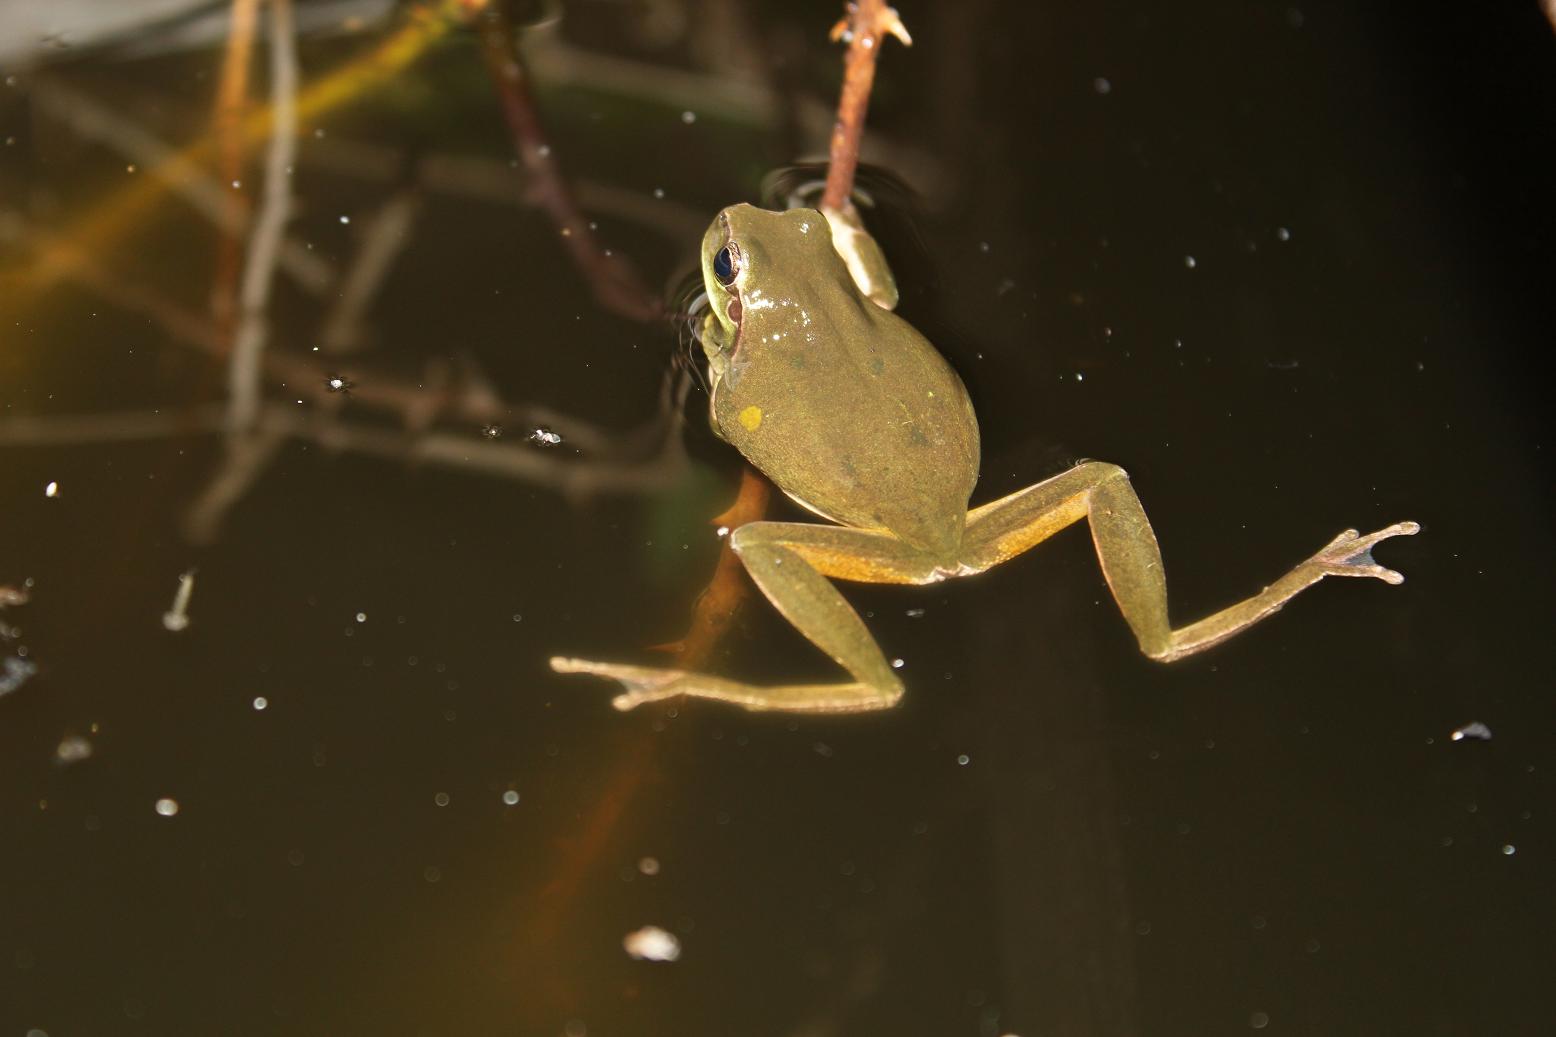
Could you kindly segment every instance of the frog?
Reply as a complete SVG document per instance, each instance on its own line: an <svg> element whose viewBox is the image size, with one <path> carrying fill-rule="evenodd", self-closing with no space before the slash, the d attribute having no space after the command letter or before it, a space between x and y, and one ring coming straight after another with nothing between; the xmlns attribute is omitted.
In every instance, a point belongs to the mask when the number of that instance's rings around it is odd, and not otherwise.
<svg viewBox="0 0 1556 1037"><path fill-rule="evenodd" d="M984 504L970 506L981 462L979 426L968 391L946 358L895 309L898 292L881 248L864 227L856 208L768 210L740 203L720 211L702 238L701 268L709 306L701 336L708 372L712 429L818 522L753 520L728 532L728 544L765 598L795 629L848 673L845 681L760 685L703 672L557 656L549 661L554 672L608 678L622 689L611 702L618 711L678 697L707 699L755 711L824 714L885 710L901 701L905 683L835 581L918 586L976 575L1021 554L1084 519L1112 597L1146 658L1169 663L1209 649L1274 614L1291 598L1328 576L1369 577L1397 586L1405 578L1373 560L1375 544L1420 530L1418 522L1402 521L1365 535L1349 528L1258 593L1186 625L1172 626L1161 554L1154 531L1123 467L1094 459Z"/></svg>

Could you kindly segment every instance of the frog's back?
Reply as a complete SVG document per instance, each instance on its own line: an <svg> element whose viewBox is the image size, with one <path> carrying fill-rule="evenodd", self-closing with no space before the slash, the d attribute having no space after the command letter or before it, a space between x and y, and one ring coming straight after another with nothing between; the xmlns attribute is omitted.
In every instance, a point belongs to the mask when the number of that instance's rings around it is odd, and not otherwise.
<svg viewBox="0 0 1556 1037"><path fill-rule="evenodd" d="M849 284L821 284L812 297L781 300L782 305L802 307L806 319L776 341L742 341L738 355L739 377L721 386L714 402L716 428L786 493L813 510L846 526L887 529L909 544L935 554L951 556L960 542L968 502L979 471L979 437L975 415L961 380L931 344L902 319L849 290Z"/></svg>

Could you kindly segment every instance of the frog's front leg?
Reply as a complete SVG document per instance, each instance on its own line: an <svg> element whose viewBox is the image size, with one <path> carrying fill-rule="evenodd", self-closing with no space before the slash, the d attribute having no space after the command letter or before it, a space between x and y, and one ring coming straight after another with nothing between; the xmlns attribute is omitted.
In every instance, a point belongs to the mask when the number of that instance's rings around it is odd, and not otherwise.
<svg viewBox="0 0 1556 1037"><path fill-rule="evenodd" d="M964 540L963 572L978 572L1007 560L1081 518L1088 519L1100 564L1114 597L1145 654L1160 661L1173 661L1225 640L1278 610L1290 598L1328 575L1377 577L1392 585L1403 582L1403 576L1374 563L1370 553L1375 544L1392 536L1416 534L1420 527L1414 522L1398 523L1364 537L1349 529L1256 595L1187 626L1175 629L1169 624L1165 577L1155 535L1123 469L1111 464L1088 461L1063 474L970 512Z"/></svg>
<svg viewBox="0 0 1556 1037"><path fill-rule="evenodd" d="M552 669L565 673L587 673L621 682L625 690L612 703L624 711L643 703L683 695L712 699L758 710L823 713L855 712L889 708L901 698L902 684L859 616L827 577L878 583L923 583L937 579L933 561L888 533L800 523L756 522L737 528L730 543L758 587L799 632L851 673L855 680L847 683L759 686L689 671L616 664L560 657L551 659Z"/></svg>

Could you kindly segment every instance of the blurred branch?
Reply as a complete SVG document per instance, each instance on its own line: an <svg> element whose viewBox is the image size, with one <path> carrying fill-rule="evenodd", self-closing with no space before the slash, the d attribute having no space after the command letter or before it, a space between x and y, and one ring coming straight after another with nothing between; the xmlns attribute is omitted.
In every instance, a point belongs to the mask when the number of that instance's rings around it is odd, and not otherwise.
<svg viewBox="0 0 1556 1037"><path fill-rule="evenodd" d="M234 319L240 272L241 240L246 232L250 206L247 195L241 191L245 145L242 123L248 99L249 70L259 0L231 0L229 25L221 73L212 116L211 136L215 143L218 182L230 185L234 192L232 201L238 213L237 230L221 233L218 238L211 299L213 315L219 327L226 331Z"/></svg>
<svg viewBox="0 0 1556 1037"><path fill-rule="evenodd" d="M229 364L230 430L237 435L251 428L258 411L261 391L261 367L268 331L267 311L280 242L291 211L290 172L295 154L297 62L290 0L270 0L270 39L272 108L274 115L267 154L262 199L244 262L239 300L239 320Z"/></svg>
<svg viewBox="0 0 1556 1037"><path fill-rule="evenodd" d="M354 406L393 413L407 429L425 429L440 419L475 425L495 422L532 427L542 425L563 429L568 442L587 451L610 452L641 437L641 432L613 433L540 404L501 400L468 361L463 376L452 380L437 366L430 367L426 376L414 382L358 366L353 369L358 382L349 395ZM91 258L42 231L31 229L21 217L0 210L0 243L21 245L33 242L54 251L60 264L60 276L126 310L147 316L166 332L170 341L219 359L227 353L214 322L120 276L104 270ZM310 354L266 349L261 368L271 381L286 389L289 397L335 407L343 401L326 388L330 369ZM660 424L657 416L649 424Z"/></svg>
<svg viewBox="0 0 1556 1037"><path fill-rule="evenodd" d="M109 146L131 161L140 174L165 178L168 187L220 230L232 234L241 234L247 219L235 193L120 111L114 111L55 77L41 77L32 81L30 96L41 111L67 125L78 134ZM304 289L316 295L325 293L334 282L336 274L329 261L293 238L281 243L280 266Z"/></svg>
<svg viewBox="0 0 1556 1037"><path fill-rule="evenodd" d="M483 57L497 89L502 111L512 136L515 152L528 174L527 197L545 211L560 233L575 265L585 276L598 302L607 310L630 319L649 322L663 316L659 299L647 290L633 266L621 256L597 247L589 224L560 173L531 97L530 77L517 44L516 30L504 15L500 4L494 4L475 19Z"/></svg>
<svg viewBox="0 0 1556 1037"><path fill-rule="evenodd" d="M601 492L638 493L658 490L678 478L689 466L681 441L679 419L668 422L645 460L625 461L586 459L525 441L495 441L443 431L409 432L343 420L339 415L271 402L262 406L255 423L256 437L263 440L294 438L313 442L324 448L411 463L423 463L516 480L580 496ZM134 411L103 414L17 417L0 421L0 446L33 445L62 445L188 437L222 432L226 425L226 405L212 404L179 411ZM678 386L667 386L673 407L675 395L684 391Z"/></svg>
<svg viewBox="0 0 1556 1037"><path fill-rule="evenodd" d="M393 193L363 229L354 258L341 284L337 300L326 316L320 338L323 350L334 355L357 351L364 343L363 331L364 319L376 294L392 270L394 262L409 242L421 206L420 195L415 189L407 187Z"/></svg>
<svg viewBox="0 0 1556 1037"><path fill-rule="evenodd" d="M422 55L436 41L483 10L490 0L440 0L417 8L406 24L385 38L373 50L347 61L309 83L295 98L298 119L315 119L392 79ZM207 133L177 152L179 161L160 171L159 176L139 178L86 210L57 239L76 249L87 249L100 254L129 230L167 188L175 186L215 154L215 138ZM241 120L243 139L265 139L275 115L267 107ZM27 272L32 285L47 285L56 272L57 255L46 251L35 258Z"/></svg>

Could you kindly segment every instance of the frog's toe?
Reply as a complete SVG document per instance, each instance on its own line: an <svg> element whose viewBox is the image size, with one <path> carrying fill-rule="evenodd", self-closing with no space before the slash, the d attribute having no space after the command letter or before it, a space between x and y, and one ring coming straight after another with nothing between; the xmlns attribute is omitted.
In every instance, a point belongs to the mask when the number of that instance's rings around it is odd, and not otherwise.
<svg viewBox="0 0 1556 1037"><path fill-rule="evenodd" d="M1391 585L1404 583L1404 575L1376 563L1371 554L1372 548L1385 539L1401 535L1413 535L1420 531L1419 523L1406 521L1391 525L1373 533L1362 535L1355 529L1345 530L1321 550L1310 562L1325 575L1377 578Z"/></svg>
<svg viewBox="0 0 1556 1037"><path fill-rule="evenodd" d="M685 693L682 685L685 675L684 671L605 662L567 657L552 657L550 667L557 673L581 673L616 681L625 690L612 700L613 707L621 711L626 711L645 703L673 697Z"/></svg>

